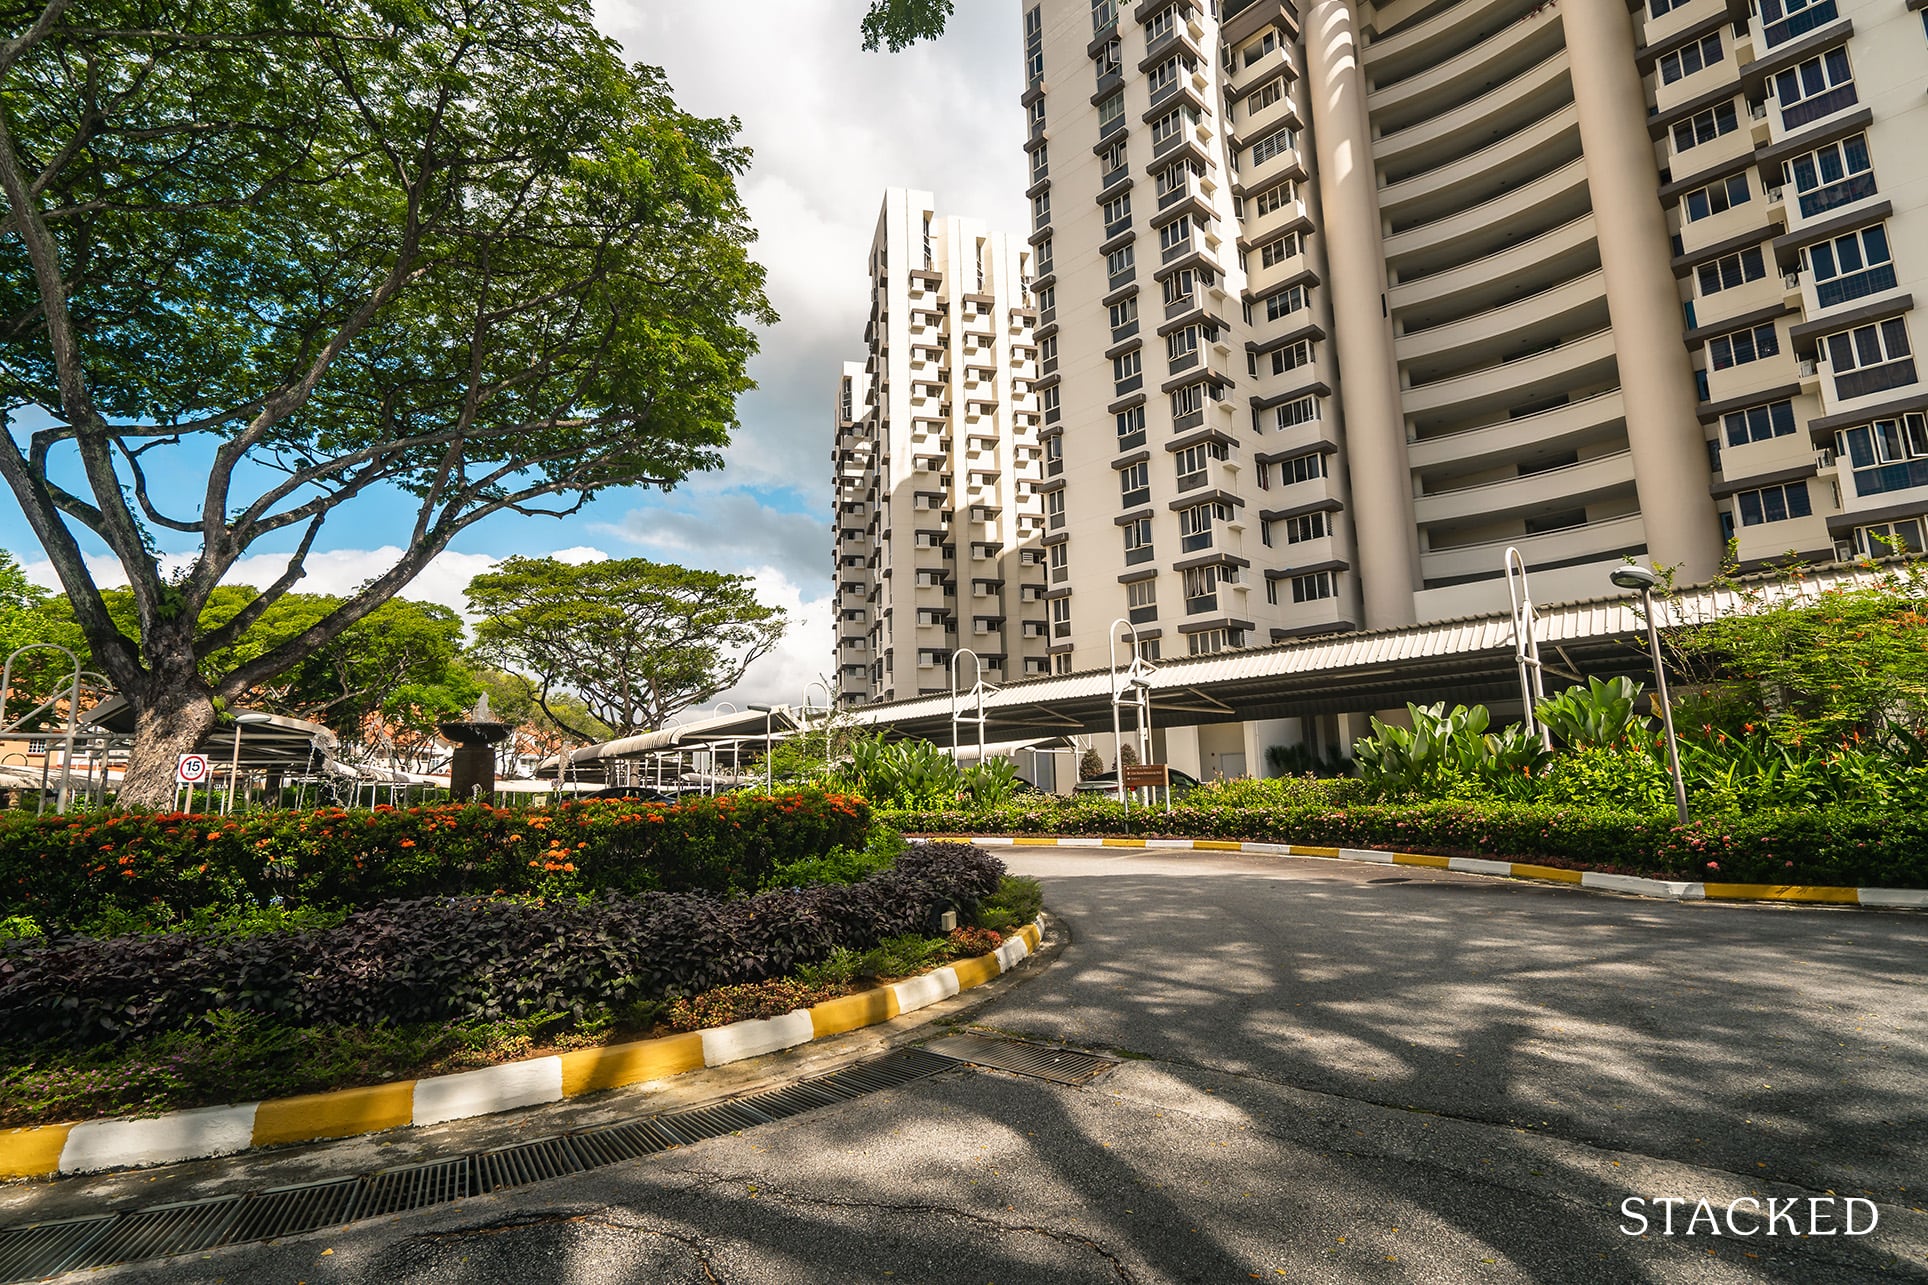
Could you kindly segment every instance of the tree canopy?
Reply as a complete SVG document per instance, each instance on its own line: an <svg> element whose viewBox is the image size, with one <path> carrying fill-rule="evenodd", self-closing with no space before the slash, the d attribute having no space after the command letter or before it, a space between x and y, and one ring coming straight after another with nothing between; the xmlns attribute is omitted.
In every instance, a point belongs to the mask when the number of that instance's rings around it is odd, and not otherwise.
<svg viewBox="0 0 1928 1285"><path fill-rule="evenodd" d="M46 0L45 6L0 6L0 450L3 477L55 568L96 660L140 715L125 799L162 803L174 753L212 724L213 707L299 665L394 595L462 530L493 513L568 514L608 486L671 483L721 462L758 324L773 322L734 181L748 160L733 123L682 112L658 69L627 65L593 26L587 0L418 0ZM305 556L331 520L374 504L405 521L405 553L303 628L207 682L199 662L232 646L301 581ZM230 617L203 628L220 584L241 557L265 547L287 556L284 571ZM132 619L117 621L83 557L84 543L105 544L129 574ZM172 539L199 549L179 575L163 575L158 551Z"/></svg>
<svg viewBox="0 0 1928 1285"><path fill-rule="evenodd" d="M943 34L948 19L954 10L953 0L873 0L861 24L865 49L873 51L883 47L897 53L923 39L934 39Z"/></svg>
<svg viewBox="0 0 1928 1285"><path fill-rule="evenodd" d="M471 611L480 617L475 629L477 653L502 667L533 676L538 703L556 724L592 740L596 729L582 728L552 698L557 691L574 695L608 734L621 735L662 726L668 719L736 684L750 664L776 646L788 622L784 610L759 602L745 577L635 559L614 559L573 565L546 558L512 558L471 582L466 593Z"/></svg>

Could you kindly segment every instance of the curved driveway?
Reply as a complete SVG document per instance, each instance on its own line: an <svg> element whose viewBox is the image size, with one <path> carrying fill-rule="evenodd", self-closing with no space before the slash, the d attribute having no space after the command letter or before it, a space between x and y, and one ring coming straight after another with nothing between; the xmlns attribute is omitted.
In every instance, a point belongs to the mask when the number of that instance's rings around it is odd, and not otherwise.
<svg viewBox="0 0 1928 1285"><path fill-rule="evenodd" d="M1012 866L1043 878L1066 945L1050 964L966 1016L976 1026L1122 1052L1125 1061L1085 1089L962 1070L697 1146L407 1217L102 1276L134 1280L404 1284L563 1282L1243 1282L1247 1281L1814 1282L1928 1279L1928 915L1661 903L1416 869L1192 852L1009 850ZM1869 1237L1626 1237L1619 1230L1624 1199L1784 1200L1831 1194L1876 1200L1881 1224Z"/></svg>

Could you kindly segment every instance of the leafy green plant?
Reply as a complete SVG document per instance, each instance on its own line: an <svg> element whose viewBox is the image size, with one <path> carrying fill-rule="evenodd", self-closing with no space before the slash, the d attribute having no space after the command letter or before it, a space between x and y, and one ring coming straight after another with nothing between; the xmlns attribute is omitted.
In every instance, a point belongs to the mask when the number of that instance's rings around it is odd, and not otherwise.
<svg viewBox="0 0 1928 1285"><path fill-rule="evenodd" d="M875 826L862 849L837 847L820 856L806 857L773 867L763 881L763 889L856 883L872 874L892 867L908 846L901 834L888 826Z"/></svg>
<svg viewBox="0 0 1928 1285"><path fill-rule="evenodd" d="M1016 766L1009 758L993 757L964 769L961 775L963 792L973 804L980 806L995 806L1008 800L1016 790L1019 780Z"/></svg>
<svg viewBox="0 0 1928 1285"><path fill-rule="evenodd" d="M854 788L868 800L896 806L925 806L956 801L966 778L950 755L928 740L912 739L886 742L880 736L852 742L850 749L850 776Z"/></svg>
<svg viewBox="0 0 1928 1285"><path fill-rule="evenodd" d="M1585 686L1574 686L1535 705L1535 714L1563 743L1575 749L1612 748L1630 744L1645 734L1646 721L1635 713L1635 703L1645 687L1623 676L1605 680L1590 675Z"/></svg>
<svg viewBox="0 0 1928 1285"><path fill-rule="evenodd" d="M1352 763L1337 752L1321 755L1315 753L1304 744L1292 745L1270 745L1264 753L1268 771L1275 777L1287 777L1299 775L1340 776L1350 774Z"/></svg>
<svg viewBox="0 0 1928 1285"><path fill-rule="evenodd" d="M1413 726L1410 730L1372 717L1373 735L1355 742L1354 757L1366 782L1385 793L1396 795L1426 792L1449 768L1462 777L1477 777L1483 758L1483 737L1491 717L1484 706L1453 706L1449 711L1443 702L1425 708L1411 703L1407 707Z"/></svg>
<svg viewBox="0 0 1928 1285"><path fill-rule="evenodd" d="M1612 748L1595 746L1572 751L1555 758L1543 777L1538 792L1540 802L1556 805L1589 806L1641 813L1662 813L1672 809L1672 788L1666 769L1648 750L1637 748Z"/></svg>
<svg viewBox="0 0 1928 1285"><path fill-rule="evenodd" d="M1006 874L1000 880L995 892L978 903L971 920L975 926L1005 932L1014 930L1034 921L1042 910L1043 902L1042 886L1036 879Z"/></svg>

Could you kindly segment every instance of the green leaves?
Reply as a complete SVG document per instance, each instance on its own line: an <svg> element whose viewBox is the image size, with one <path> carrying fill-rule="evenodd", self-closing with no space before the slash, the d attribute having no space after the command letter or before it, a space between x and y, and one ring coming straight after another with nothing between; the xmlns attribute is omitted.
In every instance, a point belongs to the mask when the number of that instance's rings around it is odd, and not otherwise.
<svg viewBox="0 0 1928 1285"><path fill-rule="evenodd" d="M1646 727L1645 720L1634 713L1634 706L1645 687L1623 676L1605 680L1590 675L1584 687L1574 687L1536 704L1535 715L1563 742L1573 748L1612 748L1631 744Z"/></svg>
<svg viewBox="0 0 1928 1285"><path fill-rule="evenodd" d="M784 610L760 603L746 577L691 569L637 558L570 564L550 559L510 558L496 570L474 578L466 592L471 609L481 617L475 629L477 650L492 662L533 676L544 696L553 689L570 691L602 725L617 735L663 725L669 718L735 684L750 664L776 646L788 623ZM552 703L547 709L559 724L568 726L568 715Z"/></svg>
<svg viewBox="0 0 1928 1285"><path fill-rule="evenodd" d="M873 0L862 22L863 47L871 52L885 46L892 52L899 52L922 39L934 39L943 34L948 19L954 10L953 0Z"/></svg>

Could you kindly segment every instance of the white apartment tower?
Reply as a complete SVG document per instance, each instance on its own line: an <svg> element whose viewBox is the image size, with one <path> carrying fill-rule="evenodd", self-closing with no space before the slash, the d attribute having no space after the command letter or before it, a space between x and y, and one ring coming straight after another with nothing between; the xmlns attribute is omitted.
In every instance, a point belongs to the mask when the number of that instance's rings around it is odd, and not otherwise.
<svg viewBox="0 0 1928 1285"><path fill-rule="evenodd" d="M1794 552L1814 560L1923 547L1928 506L1928 388L1917 365L1914 293L1928 278L1928 18L1917 0L1641 0L1405 0L1383 5L1340 0L1021 0L1044 471L1045 551L1052 665L1060 671L1104 666L1110 622L1124 616L1166 657L1486 611L1504 604L1503 551L1520 548L1543 601L1604 593L1607 569L1629 555L1677 567L1684 582L1714 574L1730 538L1744 567Z"/></svg>
<svg viewBox="0 0 1928 1285"><path fill-rule="evenodd" d="M1048 672L1042 450L1035 382L1038 359L1030 300L1032 250L1020 238L988 231L980 221L936 214L930 193L891 188L885 195L870 253L871 307L865 333L866 361L845 364L839 381L834 454L839 700L850 705L950 691L950 659L961 647L977 655L989 683ZM980 674L966 656L958 667L965 687Z"/></svg>

